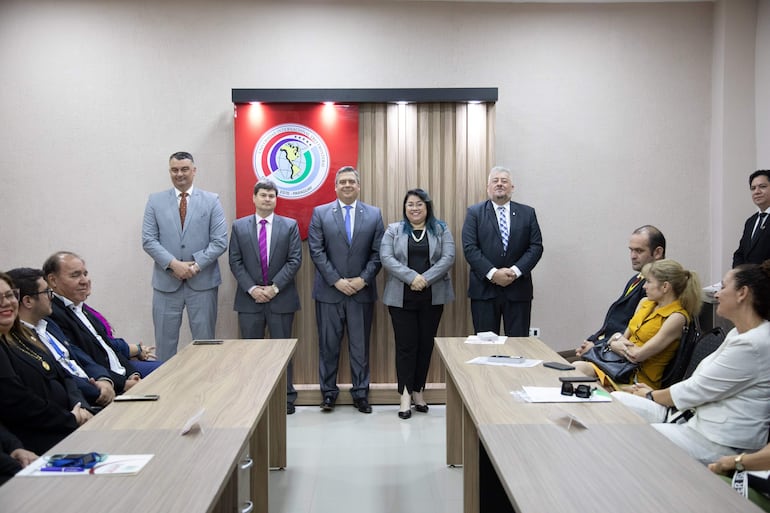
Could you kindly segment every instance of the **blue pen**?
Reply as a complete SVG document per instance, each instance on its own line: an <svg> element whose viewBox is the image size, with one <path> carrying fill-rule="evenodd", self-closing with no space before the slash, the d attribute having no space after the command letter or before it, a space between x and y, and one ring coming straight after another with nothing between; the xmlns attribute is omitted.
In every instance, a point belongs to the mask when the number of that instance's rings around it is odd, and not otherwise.
<svg viewBox="0 0 770 513"><path fill-rule="evenodd" d="M69 467L63 466L65 467L42 467L39 471L46 472L82 472L86 469L79 467Z"/></svg>

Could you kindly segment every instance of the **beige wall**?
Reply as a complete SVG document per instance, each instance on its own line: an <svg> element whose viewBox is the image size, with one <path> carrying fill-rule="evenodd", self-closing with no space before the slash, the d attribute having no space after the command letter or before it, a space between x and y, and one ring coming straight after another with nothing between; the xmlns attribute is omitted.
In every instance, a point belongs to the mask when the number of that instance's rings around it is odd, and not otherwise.
<svg viewBox="0 0 770 513"><path fill-rule="evenodd" d="M1 202L4 215L0 268L40 264L51 251L67 248L84 254L95 282L92 303L102 308L122 335L132 340L152 341L150 260L140 248L141 217L147 193L169 187L165 161L172 150L190 150L198 162L197 186L220 193L229 222L234 212L231 88L498 87L496 161L515 169L516 199L537 208L546 251L536 271L533 325L542 328L542 338L558 351L572 346L601 322L604 311L630 273L626 245L630 230L646 222L658 225L669 239L669 254L703 275L705 283L719 278L751 206L745 187L722 177L728 162L712 150L720 89L713 84L718 41L753 39L754 24L745 18L755 2L739 1L745 9L727 14L731 23L719 24L724 2L648 4L549 4L373 2L130 2L27 0L0 3L0 116L4 126L0 142ZM220 289L219 336L236 336L235 317L231 310L234 282L223 259L225 282ZM751 123L730 123L730 137L754 139L753 104ZM762 38L768 34L767 0L761 1ZM755 78L740 61L741 81ZM712 206L735 215L708 214ZM732 171L743 181L749 168ZM727 51L724 62L730 67L735 54ZM723 238L716 247L711 232ZM468 205L483 198L467 197Z"/></svg>

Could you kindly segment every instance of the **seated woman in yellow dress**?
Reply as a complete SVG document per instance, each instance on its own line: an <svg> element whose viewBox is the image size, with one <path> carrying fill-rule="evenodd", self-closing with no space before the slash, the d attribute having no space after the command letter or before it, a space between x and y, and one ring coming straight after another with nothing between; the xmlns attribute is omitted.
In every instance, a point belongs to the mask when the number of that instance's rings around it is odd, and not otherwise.
<svg viewBox="0 0 770 513"><path fill-rule="evenodd" d="M664 259L647 264L641 271L646 280L644 287L647 297L641 300L624 333L615 333L606 342L610 350L639 365L633 380L646 384L654 389L660 388L665 368L674 356L678 347L683 328L691 319L698 315L702 304L700 282L696 273L685 269L676 260ZM603 385L618 388L631 383L616 383L595 365L586 361L579 361L574 363L577 369L589 376L597 376Z"/></svg>

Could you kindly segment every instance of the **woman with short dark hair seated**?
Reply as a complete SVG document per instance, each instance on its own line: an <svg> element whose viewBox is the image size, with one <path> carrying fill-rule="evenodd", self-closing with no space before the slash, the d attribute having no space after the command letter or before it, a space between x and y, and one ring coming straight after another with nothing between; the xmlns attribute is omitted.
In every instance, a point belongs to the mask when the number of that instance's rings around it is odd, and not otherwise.
<svg viewBox="0 0 770 513"><path fill-rule="evenodd" d="M691 377L666 389L656 390L642 384L631 386L631 393L617 392L612 394L652 423L655 428L704 464L715 461L724 456L760 450L767 442L770 425L770 317L770 259L761 265L751 264L741 265L726 273L722 281L722 288L714 295L718 302L717 314L733 323L735 327L727 334L725 340L713 353L702 360ZM685 423L666 423L668 410L672 406L681 411L691 409L695 414Z"/></svg>
<svg viewBox="0 0 770 513"><path fill-rule="evenodd" d="M624 333L615 333L606 342L606 348L633 363L639 364L637 371L626 383L617 383L594 364L586 361L579 361L574 363L578 370L589 376L597 376L603 385L616 388L638 381L654 389L660 388L666 367L676 354L684 327L690 320L698 315L702 305L700 280L695 272L684 269L682 265L672 259L664 259L646 264L641 271L646 280L644 286L647 297L641 300ZM584 355L587 346L578 356Z"/></svg>

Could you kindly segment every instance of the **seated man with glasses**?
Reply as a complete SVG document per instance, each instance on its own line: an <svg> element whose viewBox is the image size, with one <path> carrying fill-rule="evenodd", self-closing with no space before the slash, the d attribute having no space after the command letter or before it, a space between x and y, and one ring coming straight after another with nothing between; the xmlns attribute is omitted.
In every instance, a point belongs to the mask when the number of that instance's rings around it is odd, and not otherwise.
<svg viewBox="0 0 770 513"><path fill-rule="evenodd" d="M17 268L7 272L19 290L19 308L18 315L21 323L31 330L47 348L67 373L73 377L79 389L89 404L103 407L110 403L115 397L114 385L108 370L95 362L89 355L75 345L70 344L61 329L52 321L45 318L52 314L51 301L54 293L45 280L42 270L29 268Z"/></svg>

